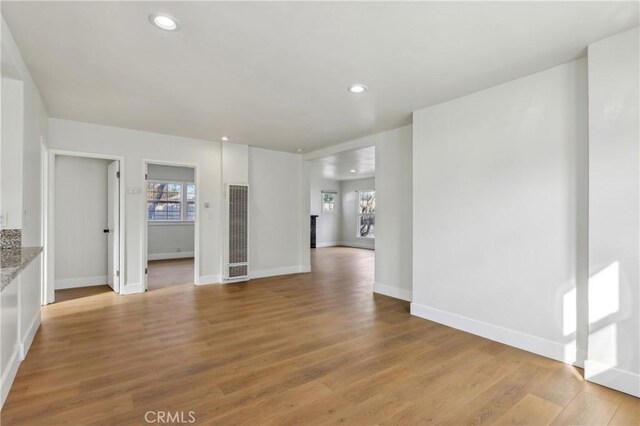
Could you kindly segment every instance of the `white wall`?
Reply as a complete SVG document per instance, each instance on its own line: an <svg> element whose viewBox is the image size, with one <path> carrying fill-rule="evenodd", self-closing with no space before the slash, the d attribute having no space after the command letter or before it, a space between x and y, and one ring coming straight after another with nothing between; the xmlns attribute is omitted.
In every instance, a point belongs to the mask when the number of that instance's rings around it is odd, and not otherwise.
<svg viewBox="0 0 640 426"><path fill-rule="evenodd" d="M148 222L148 260L181 258L194 256L195 231L193 222L160 223ZM148 176L149 180L184 182L195 182L194 168L154 164L148 164ZM198 194L198 190L196 187L196 198Z"/></svg>
<svg viewBox="0 0 640 426"><path fill-rule="evenodd" d="M410 301L412 300L412 203L412 126L406 126L383 133L376 142L376 170L375 174L376 198L375 275L374 292Z"/></svg>
<svg viewBox="0 0 640 426"><path fill-rule="evenodd" d="M250 245L250 276L256 277L300 272L304 272L304 260L300 246L302 239L300 233L303 228L300 223L300 208L303 203L300 181L302 162L300 155L255 148L249 148L250 227L249 231Z"/></svg>
<svg viewBox="0 0 640 426"><path fill-rule="evenodd" d="M357 191L375 189L375 178L366 178L364 179L357 179L340 181L340 191L342 208L341 223L341 245L355 247L373 249L375 246L375 238L361 238L357 237L359 200Z"/></svg>
<svg viewBox="0 0 640 426"><path fill-rule="evenodd" d="M22 228L23 166L24 102L23 93L23 82L15 79L1 78L1 86L1 165L1 185L0 192L2 208L0 212L4 219L3 229L18 229Z"/></svg>
<svg viewBox="0 0 640 426"><path fill-rule="evenodd" d="M342 205L340 197L340 182L332 179L327 179L322 176L321 167L315 164L309 165L310 199L310 215L318 215L316 221L316 246L320 247L337 246L341 241L341 227ZM333 212L322 212L321 192L325 190L334 191L337 193L336 198L335 208Z"/></svg>
<svg viewBox="0 0 640 426"><path fill-rule="evenodd" d="M46 147L48 135L48 114L35 84L22 58L4 18L1 19L1 44L2 76L22 81L23 103L23 116L22 153L16 153L15 157L5 156L4 147L1 153L3 169L5 160L21 163L22 173L18 184L22 189L21 211L22 241L25 246L42 246L41 185L41 141ZM2 293L2 333L0 337L0 345L3 349L0 362L3 374L0 386L0 407L11 385L20 362L24 357L40 324L41 284L41 262L39 258L31 263L11 285L15 290L5 289ZM12 328L18 324L19 317L19 327L16 333L11 332L7 334L7 328ZM5 347L13 354L7 360ZM2 105L5 103L3 86L2 97ZM0 211L5 211L2 205Z"/></svg>
<svg viewBox="0 0 640 426"><path fill-rule="evenodd" d="M249 147L246 145L224 142L222 144L222 178L223 184L247 184L249 180Z"/></svg>
<svg viewBox="0 0 640 426"><path fill-rule="evenodd" d="M640 172L639 85L640 71L639 62L640 30L637 28L590 45L588 50L589 72L589 225L589 326L588 359L585 370L587 379L640 397Z"/></svg>
<svg viewBox="0 0 640 426"><path fill-rule="evenodd" d="M56 156L55 179L55 288L59 289L95 285L103 285L107 283L107 235L102 230L108 227L107 216L107 170L110 160L65 156Z"/></svg>
<svg viewBox="0 0 640 426"><path fill-rule="evenodd" d="M194 257L194 247L195 237L194 224L181 222L179 223L163 223L161 224L149 222L148 229L148 260L170 259Z"/></svg>
<svg viewBox="0 0 640 426"><path fill-rule="evenodd" d="M51 146L56 149L124 156L124 166L121 171L127 190L125 197L125 242L126 262L123 291L127 293L143 291L142 246L142 235L141 228L144 222L145 204L143 159L162 162L176 162L198 166L199 180L197 213L200 217L200 283L209 283L220 282L221 237L220 228L222 215L221 148L219 143L151 133L58 119L50 119ZM208 209L202 205L206 202L211 203Z"/></svg>
<svg viewBox="0 0 640 426"><path fill-rule="evenodd" d="M584 291L578 277L578 265L585 263L579 258L587 254L577 244L586 230L580 227L586 212L578 206L585 198L586 184L578 180L586 166L587 133L586 58L415 112L413 123L413 293L412 314L439 322L553 358L580 363L585 347L576 356L576 290Z"/></svg>
<svg viewBox="0 0 640 426"><path fill-rule="evenodd" d="M223 177L236 184L245 174L249 175L251 204L250 221L251 269L253 276L272 275L309 269L303 264L308 261L308 253L303 253L302 244L308 244L308 236L302 235L301 211L306 208L302 199L302 183L307 178L301 175L301 155L230 145L224 149L228 164L223 162L222 143L198 140L58 119L50 119L51 146L56 149L124 156L123 178L127 189L125 201L126 264L124 282L124 293L142 292L142 236L141 229L145 205L142 160L191 164L198 166L198 202L200 253L200 284L221 282ZM209 209L203 206L209 202Z"/></svg>

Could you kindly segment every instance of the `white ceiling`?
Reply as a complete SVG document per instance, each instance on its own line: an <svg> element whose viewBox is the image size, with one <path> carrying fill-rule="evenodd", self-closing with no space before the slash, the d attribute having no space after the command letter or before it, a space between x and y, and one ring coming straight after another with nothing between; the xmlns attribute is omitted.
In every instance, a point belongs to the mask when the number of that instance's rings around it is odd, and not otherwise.
<svg viewBox="0 0 640 426"><path fill-rule="evenodd" d="M342 180L346 180L375 177L375 146L370 147L347 151L326 157L310 161L310 167L320 171L322 177L327 179ZM357 171L351 174L351 170Z"/></svg>
<svg viewBox="0 0 640 426"><path fill-rule="evenodd" d="M2 2L2 11L52 116L109 125L212 140L228 134L233 142L287 151L303 148L305 152L410 123L415 110L548 68L583 55L587 44L638 25L638 2L202 2ZM181 20L182 30L171 34L149 25L149 13L166 12ZM348 94L347 87L354 82L366 83L370 91L359 95Z"/></svg>

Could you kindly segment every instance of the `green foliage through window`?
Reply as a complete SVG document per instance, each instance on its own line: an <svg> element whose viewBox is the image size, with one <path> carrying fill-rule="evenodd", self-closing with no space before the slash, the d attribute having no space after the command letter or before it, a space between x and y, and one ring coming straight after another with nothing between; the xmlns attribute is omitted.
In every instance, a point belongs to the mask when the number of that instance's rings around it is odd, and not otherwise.
<svg viewBox="0 0 640 426"><path fill-rule="evenodd" d="M334 212L335 210L335 202L337 194L337 193L333 192L330 192L322 191L321 196L322 194L322 212Z"/></svg>

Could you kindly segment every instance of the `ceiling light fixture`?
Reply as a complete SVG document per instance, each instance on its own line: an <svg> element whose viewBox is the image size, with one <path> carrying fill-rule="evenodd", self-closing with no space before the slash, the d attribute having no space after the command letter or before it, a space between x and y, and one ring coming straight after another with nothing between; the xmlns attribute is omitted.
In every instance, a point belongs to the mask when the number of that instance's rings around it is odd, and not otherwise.
<svg viewBox="0 0 640 426"><path fill-rule="evenodd" d="M354 169L352 169L351 168L350 173L355 173L358 171Z"/></svg>
<svg viewBox="0 0 640 426"><path fill-rule="evenodd" d="M304 151L302 148L298 148L297 150L296 148L296 152L300 153Z"/></svg>
<svg viewBox="0 0 640 426"><path fill-rule="evenodd" d="M363 84L354 84L350 86L349 85L348 91L352 93L361 93L366 91L367 90L367 86Z"/></svg>
<svg viewBox="0 0 640 426"><path fill-rule="evenodd" d="M176 31L180 29L180 24L178 20L169 15L165 14L150 14L149 17L149 21L157 27L163 30L168 31Z"/></svg>
<svg viewBox="0 0 640 426"><path fill-rule="evenodd" d="M226 136L222 136L221 139L223 141L227 141L230 139Z"/></svg>

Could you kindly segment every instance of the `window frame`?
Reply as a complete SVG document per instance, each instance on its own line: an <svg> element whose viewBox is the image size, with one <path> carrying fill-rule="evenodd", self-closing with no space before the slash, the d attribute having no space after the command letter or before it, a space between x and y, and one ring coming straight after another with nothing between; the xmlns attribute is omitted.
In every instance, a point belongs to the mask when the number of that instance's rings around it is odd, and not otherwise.
<svg viewBox="0 0 640 426"><path fill-rule="evenodd" d="M335 214L337 201L338 191L336 190L321 190L320 199L321 197L321 208L320 210L322 214ZM333 209L331 210L325 210L324 207L325 202L324 201L324 194L333 194L334 196L332 203L333 205Z"/></svg>
<svg viewBox="0 0 640 426"><path fill-rule="evenodd" d="M164 220L166 219L159 220L149 219L148 214L148 202L149 204L148 195L149 191L148 186L145 188L147 200L147 206L146 215L147 223L151 225L174 225L195 224L195 217L197 213L197 190L195 183L190 181L167 180L157 179L147 179L147 184L153 184L180 185L180 220ZM193 203L195 208L193 219L188 219L188 213L187 186L192 184L194 187L194 194L196 199Z"/></svg>
<svg viewBox="0 0 640 426"><path fill-rule="evenodd" d="M361 189L357 190L358 195L357 200L356 230L356 238L368 240L375 240L375 205L376 193L375 189ZM374 236L360 236L360 228L361 216L374 216ZM366 192L372 192L374 199L374 212L370 213L362 214L361 211L361 194Z"/></svg>

